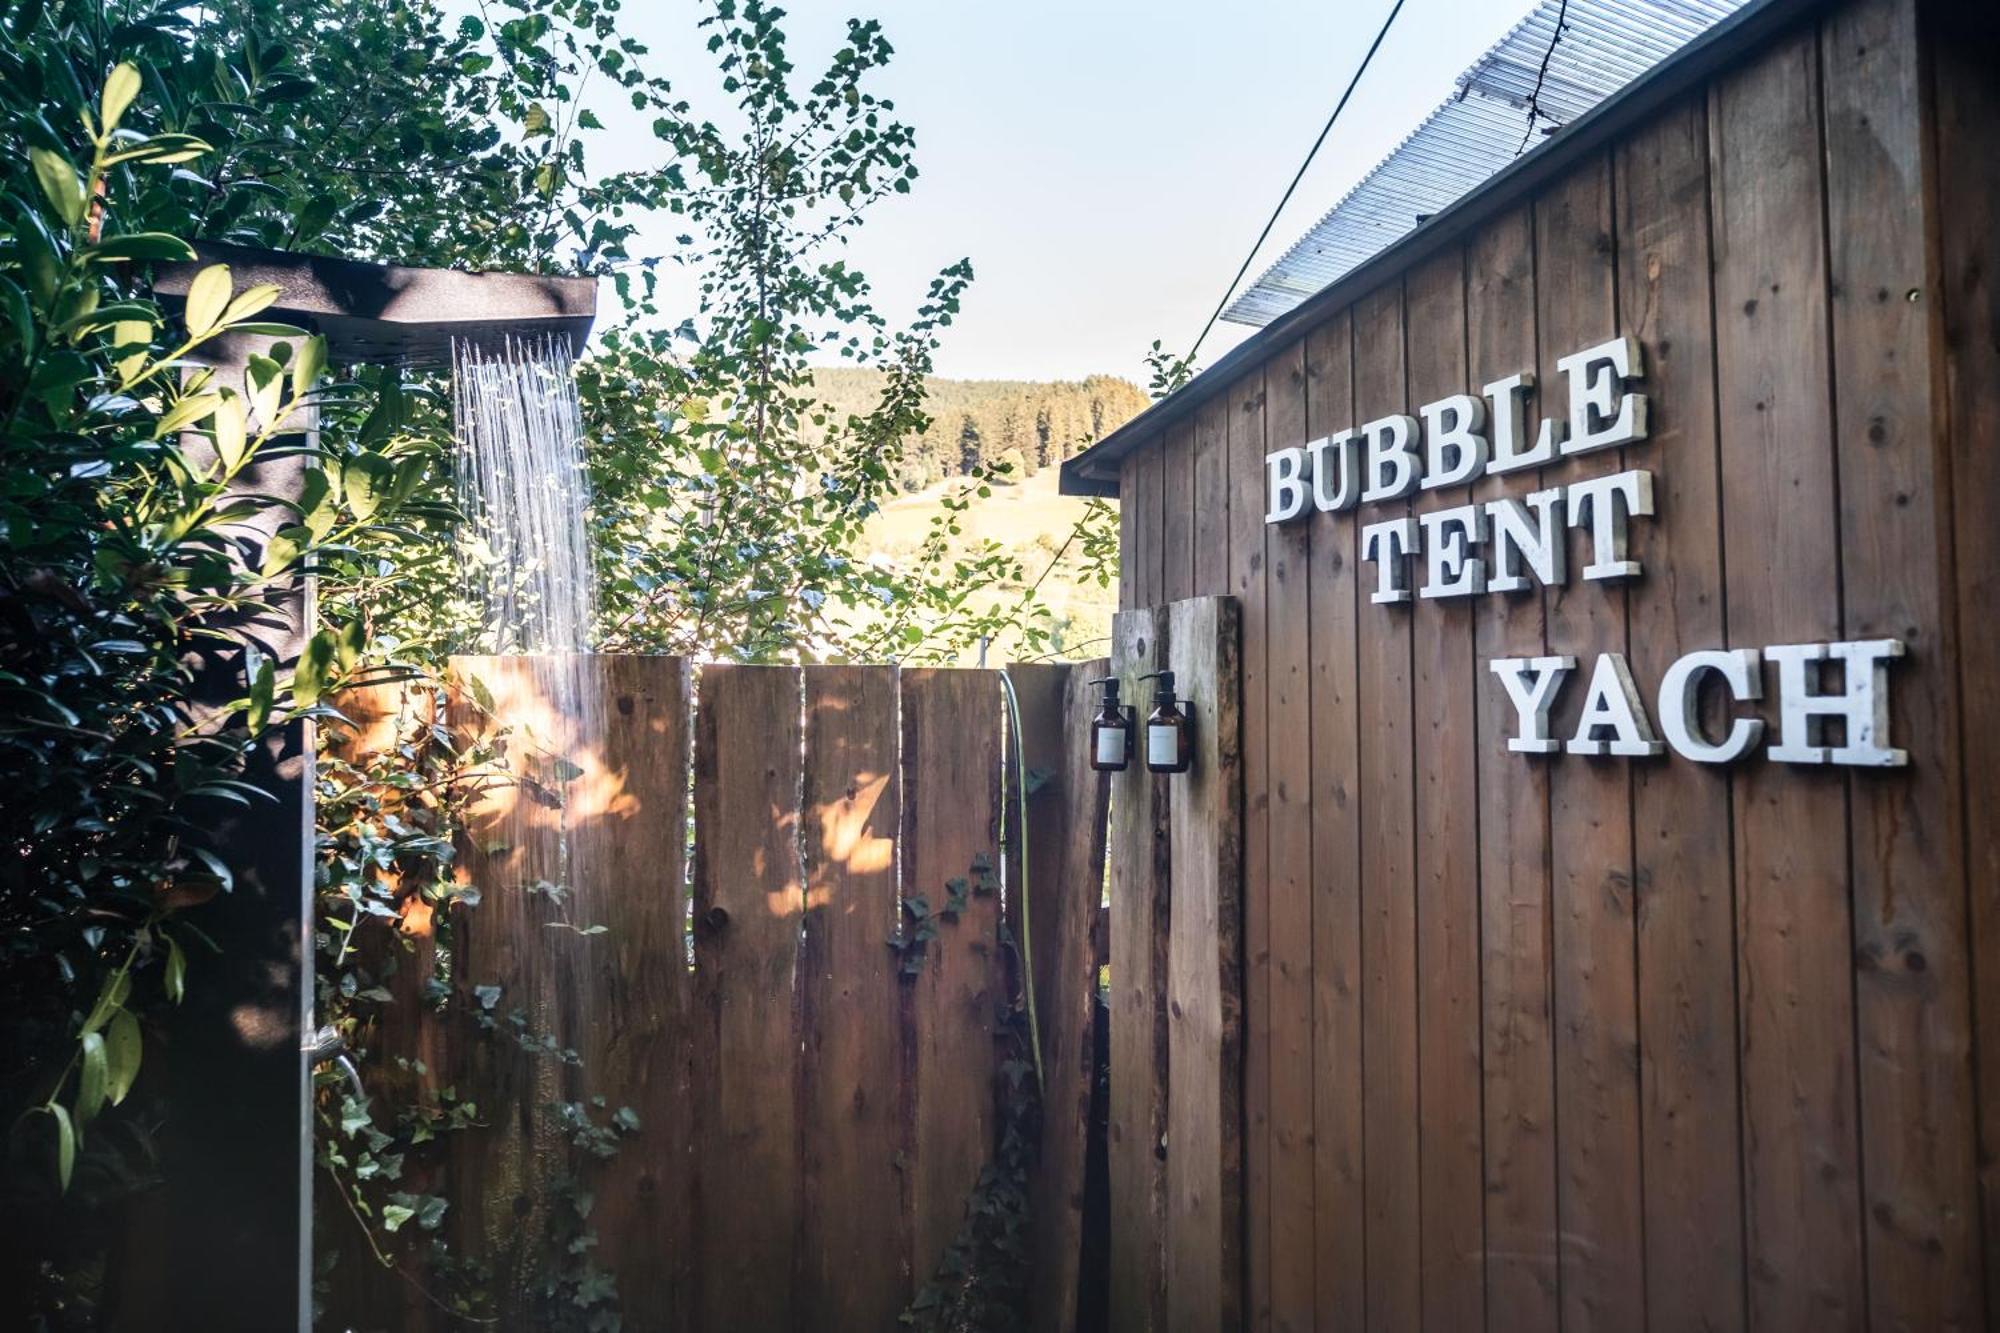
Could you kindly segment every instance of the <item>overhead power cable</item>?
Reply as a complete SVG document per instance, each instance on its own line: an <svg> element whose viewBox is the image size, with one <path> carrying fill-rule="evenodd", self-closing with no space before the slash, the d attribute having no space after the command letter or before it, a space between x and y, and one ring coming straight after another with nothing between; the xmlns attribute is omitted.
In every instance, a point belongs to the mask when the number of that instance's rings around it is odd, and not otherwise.
<svg viewBox="0 0 2000 1333"><path fill-rule="evenodd" d="M1215 309L1187 354L1187 360L1191 362L1245 275L1348 102L1406 1L1396 0L1333 110Z"/></svg>
<svg viewBox="0 0 2000 1333"><path fill-rule="evenodd" d="M1565 30L1565 22L1569 0L1562 0L1548 46L1540 63L1533 89L1528 99L1527 110L1527 127L1520 145L1516 149L1516 157L1525 150L1535 130L1537 118L1542 114L1539 101L1553 54Z"/></svg>

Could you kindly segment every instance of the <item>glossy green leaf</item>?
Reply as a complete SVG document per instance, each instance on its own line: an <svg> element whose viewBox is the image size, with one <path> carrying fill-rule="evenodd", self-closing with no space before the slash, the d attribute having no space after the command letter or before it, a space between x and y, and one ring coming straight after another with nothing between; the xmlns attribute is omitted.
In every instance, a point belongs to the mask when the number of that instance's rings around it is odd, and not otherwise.
<svg viewBox="0 0 2000 1333"><path fill-rule="evenodd" d="M239 468L245 459L248 447L246 411L242 398L232 392L222 395L213 412L213 432L217 453L226 471L232 473Z"/></svg>
<svg viewBox="0 0 2000 1333"><path fill-rule="evenodd" d="M234 297L223 311L218 322L223 326L231 326L248 320L253 316L274 304L281 292L279 287L274 284L260 284L246 289Z"/></svg>
<svg viewBox="0 0 2000 1333"><path fill-rule="evenodd" d="M215 329L230 301L232 283L229 265L215 264L203 268L191 283L186 299L184 319L189 336L196 338L204 337Z"/></svg>
<svg viewBox="0 0 2000 1333"><path fill-rule="evenodd" d="M177 1005L183 1000L185 992L186 962L185 954L177 939L170 935L163 935L167 948L164 976L164 990L170 1001ZM264 675L267 680L270 676L270 662L266 658Z"/></svg>
<svg viewBox="0 0 2000 1333"><path fill-rule="evenodd" d="M247 358L247 377L251 392L252 406L260 431L269 431L280 419L284 386L283 369L278 362L267 356L253 354Z"/></svg>
<svg viewBox="0 0 2000 1333"><path fill-rule="evenodd" d="M332 636L324 630L312 636L306 644L294 675L293 698L299 708L309 708L318 702L332 681L332 672L335 656L335 646Z"/></svg>
<svg viewBox="0 0 2000 1333"><path fill-rule="evenodd" d="M75 1129L68 1111L58 1103L50 1102L46 1108L57 1124L57 1171L59 1187L65 1194L69 1187L74 1168L77 1144Z"/></svg>
<svg viewBox="0 0 2000 1333"><path fill-rule="evenodd" d="M137 232L106 238L86 252L89 258L97 262L142 261L191 261L196 257L192 247L180 238L161 232Z"/></svg>
<svg viewBox="0 0 2000 1333"><path fill-rule="evenodd" d="M163 439L206 418L215 411L222 401L221 393L203 392L187 395L178 400L161 418L155 427L154 438Z"/></svg>
<svg viewBox="0 0 2000 1333"><path fill-rule="evenodd" d="M116 65L106 79L100 103L100 132L107 136L117 127L125 113L141 89L141 75L137 67L128 61Z"/></svg>
<svg viewBox="0 0 2000 1333"><path fill-rule="evenodd" d="M86 207L86 201L82 185L74 168L58 153L43 147L30 148L30 157L34 172L44 194L58 215L71 227L77 226L82 220Z"/></svg>
<svg viewBox="0 0 2000 1333"><path fill-rule="evenodd" d="M342 491L345 502L356 518L365 522L372 518L393 489L395 476L394 465L378 454L360 454L346 460L342 468Z"/></svg>
<svg viewBox="0 0 2000 1333"><path fill-rule="evenodd" d="M107 165L142 162L157 165L167 165L189 161L214 151L212 145L192 135L174 133L153 136L132 147L107 156L105 160Z"/></svg>
<svg viewBox="0 0 2000 1333"><path fill-rule="evenodd" d="M106 1081L107 1098L114 1107L123 1103L135 1082L143 1057L143 1044L138 1019L128 1010L119 1007L112 1016L105 1032L105 1048L107 1060Z"/></svg>
<svg viewBox="0 0 2000 1333"><path fill-rule="evenodd" d="M291 392L294 399L301 399L312 390L326 364L327 346L324 336L314 335L296 346L291 366Z"/></svg>
<svg viewBox="0 0 2000 1333"><path fill-rule="evenodd" d="M104 1036L96 1031L81 1035L80 1044L79 1080L75 1106L76 1119L80 1125L86 1125L97 1116L105 1101L107 1090L108 1062Z"/></svg>

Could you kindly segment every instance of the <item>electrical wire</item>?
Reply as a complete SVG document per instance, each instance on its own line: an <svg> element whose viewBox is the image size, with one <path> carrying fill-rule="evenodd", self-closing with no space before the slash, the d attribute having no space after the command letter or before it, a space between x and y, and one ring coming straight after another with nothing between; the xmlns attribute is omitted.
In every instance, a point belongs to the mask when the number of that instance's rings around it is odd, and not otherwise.
<svg viewBox="0 0 2000 1333"><path fill-rule="evenodd" d="M1218 304L1187 354L1186 360L1190 362L1217 321L1257 255L1348 102L1401 10L1406 0L1396 0L1333 110Z"/></svg>
<svg viewBox="0 0 2000 1333"><path fill-rule="evenodd" d="M1540 63L1534 87L1529 96L1527 106L1527 126L1522 140L1515 153L1517 157L1525 150L1534 132L1537 118L1540 114L1539 99L1553 54L1563 34L1569 0L1562 0L1549 44Z"/></svg>

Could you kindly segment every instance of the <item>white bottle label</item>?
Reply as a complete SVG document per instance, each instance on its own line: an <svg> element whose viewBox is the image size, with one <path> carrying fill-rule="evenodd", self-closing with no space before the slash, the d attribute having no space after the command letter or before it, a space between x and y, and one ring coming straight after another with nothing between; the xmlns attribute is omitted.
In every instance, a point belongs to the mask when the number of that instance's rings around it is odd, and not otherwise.
<svg viewBox="0 0 2000 1333"><path fill-rule="evenodd" d="M1096 731L1096 762L1103 765L1120 765L1126 761L1125 750L1126 732L1123 728L1112 726L1099 726Z"/></svg>
<svg viewBox="0 0 2000 1333"><path fill-rule="evenodd" d="M1178 762L1178 728L1162 725L1148 726L1148 764L1171 766Z"/></svg>

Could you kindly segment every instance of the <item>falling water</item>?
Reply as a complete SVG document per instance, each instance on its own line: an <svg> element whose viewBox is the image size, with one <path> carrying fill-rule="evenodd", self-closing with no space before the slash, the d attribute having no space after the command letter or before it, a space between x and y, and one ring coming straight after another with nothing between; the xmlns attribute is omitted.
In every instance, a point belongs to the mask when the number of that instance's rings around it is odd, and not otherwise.
<svg viewBox="0 0 2000 1333"><path fill-rule="evenodd" d="M587 651L596 609L595 588L585 525L591 495L583 456L581 415L567 346L554 340L510 341L494 356L467 342L454 342L455 414L458 455L458 501L467 521L468 554L480 587L479 650L494 653L569 654Z"/></svg>
<svg viewBox="0 0 2000 1333"><path fill-rule="evenodd" d="M457 497L464 520L460 545L476 619L470 652L529 657L543 709L508 719L517 729L510 751L518 779L533 784L537 800L557 802L560 813L553 861L566 918L588 911L575 895L578 879L569 851L569 787L598 738L594 693L584 679L596 611L595 584L586 527L591 492L584 459L582 421L568 344L554 339L510 340L495 350L458 340L453 348Z"/></svg>

